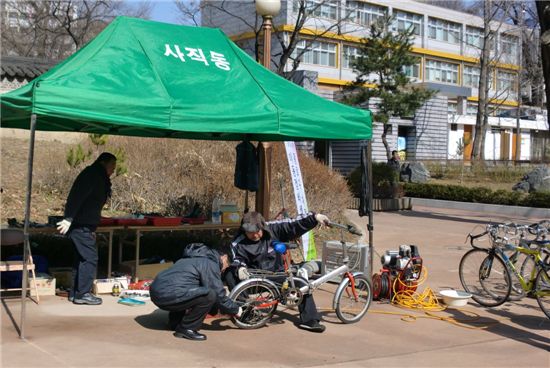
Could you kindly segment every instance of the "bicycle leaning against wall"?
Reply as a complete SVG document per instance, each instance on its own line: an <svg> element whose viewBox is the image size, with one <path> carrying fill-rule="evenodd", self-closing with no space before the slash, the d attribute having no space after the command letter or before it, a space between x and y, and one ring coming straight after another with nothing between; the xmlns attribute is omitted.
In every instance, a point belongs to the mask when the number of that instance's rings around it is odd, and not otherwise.
<svg viewBox="0 0 550 368"><path fill-rule="evenodd" d="M372 300L371 285L364 273L350 271L355 267L350 267L348 253L350 246L344 240L344 230L359 236L361 235L353 226L330 223L329 226L341 229L342 265L316 279L306 279L296 275L291 263L291 257L288 243L281 243L275 244L275 250L283 254L285 268L284 272L275 272L259 270L249 270L251 278L241 282L233 289L229 296L233 300L243 308L243 312L240 318L233 317L233 321L240 329L254 329L262 327L271 319L279 303L289 308L295 308L299 306L304 295L312 292L330 280L340 276L343 278L335 292L332 305L339 319L344 323L353 323L359 321L366 313ZM358 243L353 246L359 247Z"/></svg>
<svg viewBox="0 0 550 368"><path fill-rule="evenodd" d="M537 238L529 241L523 240L516 242L501 234L510 232L510 225L504 224L491 224L486 226L486 231L476 235L468 234L472 248L462 257L459 267L459 274L462 285L467 292L471 293L474 300L483 306L490 307L499 306L509 299L514 289L517 294L527 294L535 297L540 307L547 317L550 318L550 265L547 257L550 252L550 241L541 235L541 227L537 224L531 225L533 232L537 234ZM527 256L525 261L519 263L515 261L516 257L509 257L508 251L515 255L519 253ZM479 239L487 235L491 244L489 248L484 247L479 244ZM525 274L522 270L528 262L532 264L529 274ZM517 292L518 287L522 289L522 293Z"/></svg>

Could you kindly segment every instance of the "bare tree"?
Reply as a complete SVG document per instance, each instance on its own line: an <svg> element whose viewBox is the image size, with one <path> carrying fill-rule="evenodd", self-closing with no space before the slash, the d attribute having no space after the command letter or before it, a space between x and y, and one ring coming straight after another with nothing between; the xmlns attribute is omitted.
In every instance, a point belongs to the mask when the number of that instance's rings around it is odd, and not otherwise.
<svg viewBox="0 0 550 368"><path fill-rule="evenodd" d="M59 60L66 58L92 39L102 30L118 15L128 15L148 18L151 10L151 5L147 2L135 3L131 5L118 1L78 1L68 0L54 1L38 0L36 1L3 1L2 6L2 54L44 58Z"/></svg>
<svg viewBox="0 0 550 368"><path fill-rule="evenodd" d="M520 85L522 93L521 97L522 102L529 104L527 105L543 107L544 82L542 64L541 50L539 46L540 40L540 26L537 14L535 2L517 1L510 2L509 21L517 27L520 31L522 61L521 59Z"/></svg>
<svg viewBox="0 0 550 368"><path fill-rule="evenodd" d="M174 3L180 14L179 19L183 24L198 26L200 25L201 13L201 1L197 0L175 0Z"/></svg>
<svg viewBox="0 0 550 368"><path fill-rule="evenodd" d="M540 40L540 45L542 57L542 69L544 73L546 96L546 106L548 114L547 116L550 118L550 1L536 1L537 12L540 24L541 35Z"/></svg>
<svg viewBox="0 0 550 368"><path fill-rule="evenodd" d="M483 19L483 32L481 40L479 59L480 74L478 88L478 110L476 116L476 122L474 134L472 156L474 160L480 161L484 160L486 130L489 126L488 117L496 110L510 97L516 93L519 98L520 92L516 84L504 88L500 88L497 75L497 91L492 95L490 95L490 85L492 70L493 66L501 61L503 53L509 51L497 43L497 36L501 31L502 27L509 18L511 2L507 1L499 1L488 0L480 2L474 2L469 10L474 13L480 13Z"/></svg>
<svg viewBox="0 0 550 368"><path fill-rule="evenodd" d="M284 2L288 11L293 13L294 25L284 32L277 30L277 23L274 34L279 44L278 52L273 53L271 62L277 73L290 79L299 66L304 54L310 51L313 44L330 33L344 34L361 28L350 26L344 29L343 24L352 18L353 14L346 9L341 7L339 1L331 0L318 0L314 1L302 0L290 0ZM260 59L262 49L260 36L262 23L261 17L255 16L254 0L237 1L233 0L221 1L208 0L193 4L180 0L176 2L184 21L196 24L197 13L209 14L211 12L216 12L227 16L231 19L239 22L246 29L245 33L249 32L253 34L253 49L242 48L255 54L256 59ZM336 18L330 22L320 21L317 15L325 7L336 8ZM213 16L210 25L220 27L224 24L217 24ZM307 28L308 32L307 38L301 35ZM305 47L297 47L302 40Z"/></svg>

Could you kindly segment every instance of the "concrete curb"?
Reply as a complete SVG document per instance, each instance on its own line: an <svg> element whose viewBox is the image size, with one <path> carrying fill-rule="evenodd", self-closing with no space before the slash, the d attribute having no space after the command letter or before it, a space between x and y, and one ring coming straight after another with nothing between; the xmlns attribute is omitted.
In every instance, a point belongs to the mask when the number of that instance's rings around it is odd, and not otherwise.
<svg viewBox="0 0 550 368"><path fill-rule="evenodd" d="M550 209L544 208L536 208L516 206L499 205L479 203L461 202L443 200L420 198L411 198L412 202L412 206L423 206L430 207L462 210L479 212L494 213L502 215L525 217L531 217L550 218Z"/></svg>

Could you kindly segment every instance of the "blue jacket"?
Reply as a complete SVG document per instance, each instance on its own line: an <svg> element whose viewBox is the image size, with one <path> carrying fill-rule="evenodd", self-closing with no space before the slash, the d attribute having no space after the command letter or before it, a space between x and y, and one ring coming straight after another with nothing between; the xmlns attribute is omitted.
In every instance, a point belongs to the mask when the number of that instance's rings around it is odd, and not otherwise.
<svg viewBox="0 0 550 368"><path fill-rule="evenodd" d="M172 267L161 272L157 275L150 287L150 294L152 302L159 307L171 305L191 300L197 297L205 295L212 289L216 292L218 299L218 303L222 313L231 314L236 314L238 311L238 306L232 300L227 297L221 278L221 266L219 253L203 244L197 243L195 244L189 244L184 251L183 258L177 261Z"/></svg>

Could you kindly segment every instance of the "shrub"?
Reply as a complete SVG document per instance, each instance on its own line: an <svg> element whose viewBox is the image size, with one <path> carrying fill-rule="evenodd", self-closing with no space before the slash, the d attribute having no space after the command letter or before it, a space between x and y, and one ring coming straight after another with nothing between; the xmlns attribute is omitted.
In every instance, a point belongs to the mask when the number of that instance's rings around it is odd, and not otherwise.
<svg viewBox="0 0 550 368"><path fill-rule="evenodd" d="M375 197L387 198L391 198L391 188L394 184L398 182L398 173L387 164L383 162L372 162L372 170L373 182ZM348 184L351 191L355 197L359 197L361 190L361 181L362 173L360 165L350 173L347 178ZM390 193L385 196L376 194L380 194L388 190Z"/></svg>
<svg viewBox="0 0 550 368"><path fill-rule="evenodd" d="M495 191L483 187L470 188L454 185L405 183L405 194L410 197L438 199L444 200L468 202L472 202L507 205L513 205L546 208L550 207L550 192L541 192L525 195L519 192L512 192L500 189Z"/></svg>
<svg viewBox="0 0 550 368"><path fill-rule="evenodd" d="M181 140L111 136L104 149L115 153L126 171L113 178L113 196L109 204L112 212L123 212L160 213L166 215L184 215L189 214L197 202L201 208L204 215L209 215L212 201L217 195L225 202L236 203L241 210L244 206L245 192L234 187L235 147L238 142ZM299 153L300 163L309 209L325 213L335 220L341 220L351 198L349 190L343 177L315 159ZM282 207L281 184L285 197L285 204L291 216L297 215L292 184L283 143L273 143L271 195L271 217L275 216ZM64 203L73 180L81 169L92 162L96 157L91 157L92 160L84 163L75 168L59 167L55 160L46 162L38 169L41 189L58 195ZM249 193L248 207L254 209L255 193ZM83 145L93 145L90 141Z"/></svg>
<svg viewBox="0 0 550 368"><path fill-rule="evenodd" d="M534 207L549 208L550 206L550 192L533 192L529 194L528 194L524 201L523 202L525 206Z"/></svg>

